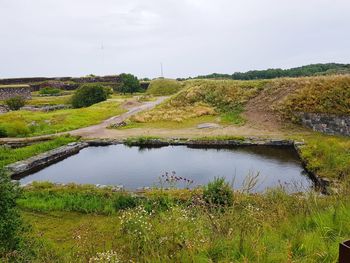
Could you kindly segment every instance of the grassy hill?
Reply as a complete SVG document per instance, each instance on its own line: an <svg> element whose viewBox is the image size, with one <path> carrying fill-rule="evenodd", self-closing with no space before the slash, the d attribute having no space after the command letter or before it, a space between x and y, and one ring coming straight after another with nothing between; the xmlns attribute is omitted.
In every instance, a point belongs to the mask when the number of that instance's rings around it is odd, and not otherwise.
<svg viewBox="0 0 350 263"><path fill-rule="evenodd" d="M285 78L269 80L240 81L234 80L189 80L184 82L182 90L163 104L151 111L140 114L132 118L134 121L144 123L162 121L172 121L181 122L191 118L200 117L206 115L219 116L224 119L228 119L234 124L241 124L244 122L243 117L239 114L249 111L253 111L259 114L267 114L280 120L293 119L294 113L299 112L310 112L329 113L341 115L350 114L350 75L338 75L336 76L326 76L295 78Z"/></svg>
<svg viewBox="0 0 350 263"><path fill-rule="evenodd" d="M174 94L179 91L182 87L181 83L175 80L171 79L163 79L159 78L161 79L156 79L151 81L149 86L147 90L147 94L159 96L171 95Z"/></svg>

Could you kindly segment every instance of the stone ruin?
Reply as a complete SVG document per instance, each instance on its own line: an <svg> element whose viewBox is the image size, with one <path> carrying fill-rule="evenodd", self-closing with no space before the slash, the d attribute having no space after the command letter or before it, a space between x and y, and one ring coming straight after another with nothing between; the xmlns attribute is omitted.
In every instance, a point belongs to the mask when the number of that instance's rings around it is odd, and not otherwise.
<svg viewBox="0 0 350 263"><path fill-rule="evenodd" d="M13 97L20 96L24 98L25 99L31 99L31 87L28 85L20 85L16 86L4 87L0 86L0 100L5 100Z"/></svg>

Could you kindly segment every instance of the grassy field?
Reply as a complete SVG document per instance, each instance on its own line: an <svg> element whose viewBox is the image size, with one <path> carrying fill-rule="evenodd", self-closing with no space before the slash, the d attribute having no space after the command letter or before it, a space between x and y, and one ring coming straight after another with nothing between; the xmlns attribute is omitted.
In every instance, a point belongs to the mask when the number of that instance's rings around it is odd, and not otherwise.
<svg viewBox="0 0 350 263"><path fill-rule="evenodd" d="M72 96L73 95L64 95L60 96L33 96L31 100L27 100L26 103L26 105L36 106L51 105L70 104L70 100Z"/></svg>
<svg viewBox="0 0 350 263"><path fill-rule="evenodd" d="M7 165L18 161L23 160L38 154L51 150L75 141L77 140L77 138L68 136L61 136L48 141L37 143L24 147L13 149L2 146L0 146L0 169Z"/></svg>
<svg viewBox="0 0 350 263"><path fill-rule="evenodd" d="M86 187L71 186L56 188L48 184L38 184L33 188L26 190L19 202L25 220L33 226L30 236L32 240L41 239L40 249L36 249L36 262L87 262L101 252L115 255L122 262L336 262L339 242L350 236L350 228L347 222L350 215L349 196L344 192L337 196L325 196L321 198L314 194L304 195L287 195L280 189L271 190L261 195L237 192L233 193L231 206L217 206L206 202L201 191L174 190L149 192L146 199Z"/></svg>
<svg viewBox="0 0 350 263"><path fill-rule="evenodd" d="M61 110L50 112L48 112L15 111L0 115L0 126L5 129L9 137L20 137L50 134L67 131L100 123L102 121L108 118L126 112L120 106L119 102L108 101L106 102L99 103L86 108Z"/></svg>

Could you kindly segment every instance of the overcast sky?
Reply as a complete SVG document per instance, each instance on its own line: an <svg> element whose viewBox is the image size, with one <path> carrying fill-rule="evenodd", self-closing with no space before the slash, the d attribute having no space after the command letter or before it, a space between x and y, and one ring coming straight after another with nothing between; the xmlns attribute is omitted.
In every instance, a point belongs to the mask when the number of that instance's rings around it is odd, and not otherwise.
<svg viewBox="0 0 350 263"><path fill-rule="evenodd" d="M286 68L313 63L335 62L350 63L350 0L123 0L0 0L0 77L59 76L83 76L88 74L105 75L129 72L141 77L155 77L160 75L160 61L164 66L165 77L184 77L215 72L226 73L276 67Z"/></svg>

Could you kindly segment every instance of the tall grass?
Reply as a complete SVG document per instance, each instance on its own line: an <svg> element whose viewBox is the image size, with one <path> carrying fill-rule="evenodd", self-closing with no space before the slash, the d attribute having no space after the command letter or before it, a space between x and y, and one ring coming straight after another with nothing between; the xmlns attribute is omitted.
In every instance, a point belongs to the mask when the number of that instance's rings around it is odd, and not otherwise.
<svg viewBox="0 0 350 263"><path fill-rule="evenodd" d="M136 198L121 192L114 192L110 189L98 189L93 186L86 185L84 186L80 186L73 184L66 186L55 186L54 184L47 182L35 183L28 189L24 193L22 197L18 202L19 206L23 208L30 209L34 211L72 211L84 213L112 214L119 210L134 207L138 204L138 198Z"/></svg>
<svg viewBox="0 0 350 263"><path fill-rule="evenodd" d="M307 168L309 170L321 177L340 180L340 181L349 180L350 172L350 140L346 137L336 136L320 135L314 134L311 136L304 136L305 141L305 145L301 147L301 155L302 159L306 162Z"/></svg>
<svg viewBox="0 0 350 263"><path fill-rule="evenodd" d="M280 189L269 190L263 194L233 192L231 206L223 206L223 209L210 209L211 202L206 202L201 191L178 190L149 193L134 206L128 206L128 209L118 209L110 216L96 216L95 212L105 214L103 209L99 210L94 209L96 202L89 199L96 195L101 209L113 199L107 190L103 195L83 188L80 194L78 189L58 190L43 186L25 194L28 201L19 200L24 211L25 218L32 223L35 230L33 234L42 233L52 247L43 249L37 255L38 259L55 260L61 262L86 262L100 252L116 254L121 261L150 262L336 262L339 242L350 237L350 226L347 222L350 215L349 197L345 194L334 196L322 196L312 193L301 195L288 195ZM75 214L60 211L80 211L88 214ZM84 211L85 202L91 207ZM71 195L71 202L67 198L67 194ZM33 202L41 204L39 209ZM83 203L79 198L85 195ZM28 211L41 211L46 213L32 212ZM90 191L90 198L85 196ZM68 244L71 250L65 249ZM59 226L60 232L56 232ZM46 258L49 253L50 259ZM35 195L35 199L30 199Z"/></svg>
<svg viewBox="0 0 350 263"><path fill-rule="evenodd" d="M286 98L275 105L275 107L288 117L293 117L295 112L311 112L346 115L350 114L349 100L350 100L350 75L345 75L343 76L336 76L318 77L294 79L282 79L273 81L271 89L277 89L281 87L290 87L293 91Z"/></svg>

